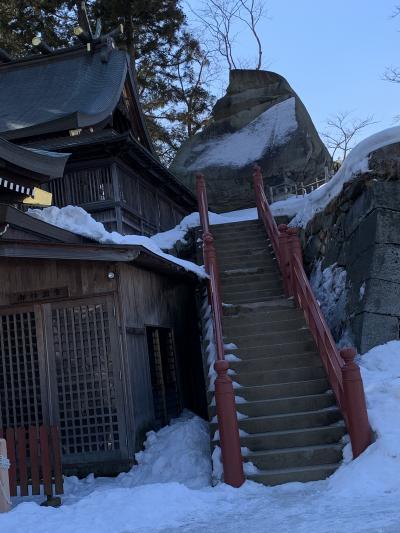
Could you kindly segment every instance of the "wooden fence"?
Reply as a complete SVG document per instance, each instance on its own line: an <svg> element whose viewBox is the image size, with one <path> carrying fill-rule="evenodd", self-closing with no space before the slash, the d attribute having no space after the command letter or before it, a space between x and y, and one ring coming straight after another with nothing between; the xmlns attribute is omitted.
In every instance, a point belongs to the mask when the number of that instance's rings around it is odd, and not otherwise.
<svg viewBox="0 0 400 533"><path fill-rule="evenodd" d="M0 439L5 437L7 445L7 454L10 462L9 475L10 496L40 495L42 485L44 495L50 497L54 494L63 494L63 484L61 452L58 426L31 426L27 427L0 429ZM32 488L29 493L29 484ZM16 490L19 485L20 491Z"/></svg>

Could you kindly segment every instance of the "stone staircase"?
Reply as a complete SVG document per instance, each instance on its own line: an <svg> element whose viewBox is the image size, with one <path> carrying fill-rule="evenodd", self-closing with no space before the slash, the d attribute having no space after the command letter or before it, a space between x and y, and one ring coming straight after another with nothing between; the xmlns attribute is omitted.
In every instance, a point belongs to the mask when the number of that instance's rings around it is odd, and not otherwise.
<svg viewBox="0 0 400 533"><path fill-rule="evenodd" d="M240 387L235 389L244 460L257 467L245 466L247 478L269 485L274 485L294 481L308 481L326 478L337 469L342 459L342 438L345 432L345 427L328 382L313 339L307 327L301 310L296 309L292 301L285 298L277 265L261 221L244 222L212 226L221 276L221 289L224 306L223 328L225 345L233 344L237 347L225 349L231 362L232 378Z"/></svg>

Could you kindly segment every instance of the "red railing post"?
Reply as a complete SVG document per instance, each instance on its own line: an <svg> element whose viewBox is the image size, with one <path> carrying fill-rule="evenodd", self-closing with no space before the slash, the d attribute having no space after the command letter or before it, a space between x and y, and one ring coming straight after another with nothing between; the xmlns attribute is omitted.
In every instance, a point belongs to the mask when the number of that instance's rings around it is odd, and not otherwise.
<svg viewBox="0 0 400 533"><path fill-rule="evenodd" d="M215 383L215 397L222 459L224 474L224 481L234 487L240 487L244 482L243 461L241 453L240 439L233 385L231 378L227 374L229 365L225 358L222 325L222 306L219 271L216 252L213 237L209 229L208 206L204 176L200 174L195 177L201 225L203 229L203 250L205 269L209 276L208 289L209 299L211 303L214 333L217 355L217 359L214 365L217 376Z"/></svg>
<svg viewBox="0 0 400 533"><path fill-rule="evenodd" d="M345 407L348 429L352 445L353 459L359 456L371 443L371 431L369 423L366 404L363 384L359 366L354 361L356 351L353 347L340 350L340 354L345 363L342 369L344 398Z"/></svg>
<svg viewBox="0 0 400 533"><path fill-rule="evenodd" d="M260 200L260 190L263 190L264 186L263 182L263 178L260 166L256 163L253 168L253 182L256 195L256 204L258 213L258 217L261 221L262 219Z"/></svg>
<svg viewBox="0 0 400 533"><path fill-rule="evenodd" d="M299 229L296 227L288 227L286 232L287 234L287 245L288 253L289 271L290 273L288 286L289 284L290 295L294 297L295 303L300 307L300 303L297 292L296 287L295 269L294 258L297 257L302 265L303 263L301 244L299 236Z"/></svg>
<svg viewBox="0 0 400 533"><path fill-rule="evenodd" d="M291 270L289 242L288 227L286 224L280 224L278 228L279 232L280 265L281 271L283 284L286 297L292 297L291 282Z"/></svg>
<svg viewBox="0 0 400 533"><path fill-rule="evenodd" d="M221 449L222 460L224 472L224 482L234 487L240 487L244 482L243 461L241 451L240 440L234 391L232 381L228 375L229 363L225 360L220 359L215 362L214 367L217 373L217 377L215 381L215 398Z"/></svg>

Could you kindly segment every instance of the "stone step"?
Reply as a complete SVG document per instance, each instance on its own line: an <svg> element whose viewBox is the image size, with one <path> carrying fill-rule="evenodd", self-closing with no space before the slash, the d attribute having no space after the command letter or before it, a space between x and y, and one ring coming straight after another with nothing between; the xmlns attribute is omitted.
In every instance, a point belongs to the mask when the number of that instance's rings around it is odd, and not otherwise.
<svg viewBox="0 0 400 533"><path fill-rule="evenodd" d="M341 462L343 457L342 444L330 444L326 445L319 445L291 448L250 452L243 458L247 462L252 462L259 470L270 470L294 468L302 468L310 466L319 466L329 464L336 464Z"/></svg>
<svg viewBox="0 0 400 533"><path fill-rule="evenodd" d="M281 288L269 290L267 289L250 291L238 293L230 293L226 294L222 290L222 299L223 303L228 304L245 304L251 303L262 302L275 299L283 296L283 292Z"/></svg>
<svg viewBox="0 0 400 533"><path fill-rule="evenodd" d="M251 349L255 347L264 346L277 345L283 338L286 344L304 341L313 341L313 338L308 328L305 328L292 331L286 331L284 336L281 331L274 331L273 328L268 328L262 333L253 334L246 336L242 336L238 334L232 335L228 338L226 334L224 336L226 342L230 342L236 344L238 348ZM265 355L270 355L270 352Z"/></svg>
<svg viewBox="0 0 400 533"><path fill-rule="evenodd" d="M254 232L261 231L265 231L261 221L257 220L253 220L251 221L246 221L230 223L222 224L216 224L210 225L210 229L211 233L220 234L226 235L233 232L242 234L244 232L249 231Z"/></svg>
<svg viewBox="0 0 400 533"><path fill-rule="evenodd" d="M220 272L221 282L225 282L237 278L241 278L241 283L248 276L255 274L265 274L270 276L274 276L280 278L280 273L277 265L274 261L274 264L264 265L258 265L247 267L237 267L233 268L229 267L222 269L219 264Z"/></svg>
<svg viewBox="0 0 400 533"><path fill-rule="evenodd" d="M233 380L244 387L287 383L297 381L304 381L325 378L325 373L322 366L319 367L314 365L312 366L279 369L268 371L251 372L236 374L232 376ZM240 395L240 388L236 394Z"/></svg>
<svg viewBox="0 0 400 533"><path fill-rule="evenodd" d="M252 268L260 266L273 268L274 267L277 269L276 261L270 256L265 255L265 256L245 256L239 256L227 258L227 257L222 258L217 257L219 266L221 271L225 271L234 270L245 268Z"/></svg>
<svg viewBox="0 0 400 533"><path fill-rule="evenodd" d="M274 284L281 283L281 277L275 272L270 270L263 273L242 273L238 275L225 276L221 275L221 285L222 289L229 288L241 290L245 290L251 284L264 284L267 286Z"/></svg>
<svg viewBox="0 0 400 533"><path fill-rule="evenodd" d="M318 410L333 406L335 405L335 398L332 392L327 393L305 396L288 397L276 399L264 400L255 401L237 404L237 410L241 413L250 417L264 416L278 414L285 414L293 412L301 412ZM237 395L241 396L239 390Z"/></svg>
<svg viewBox="0 0 400 533"><path fill-rule="evenodd" d="M221 285L222 296L226 298L231 295L236 295L243 296L248 293L256 291L265 290L274 291L279 290L281 295L283 292L283 287L280 280L270 280L254 281L250 279L247 284L235 285L225 284Z"/></svg>
<svg viewBox="0 0 400 533"><path fill-rule="evenodd" d="M272 251L270 240L264 235L249 236L246 238L241 238L239 234L236 239L227 239L223 237L215 238L214 242L216 247L217 253L228 253L229 251L233 254L239 250L246 249L250 249L263 248Z"/></svg>
<svg viewBox="0 0 400 533"><path fill-rule="evenodd" d="M236 390L235 394L243 398L248 402L263 401L271 399L285 399L293 397L315 395L325 393L330 390L330 386L326 377L303 381L295 381L283 383L279 383L246 387L242 387Z"/></svg>
<svg viewBox="0 0 400 533"><path fill-rule="evenodd" d="M339 467L341 463L334 463L336 464L331 464L282 469L260 471L256 474L246 475L247 479L270 486L274 486L286 483L295 482L305 482L322 480L327 478L335 472Z"/></svg>
<svg viewBox="0 0 400 533"><path fill-rule="evenodd" d="M335 398L332 391L327 391L321 394L313 394L306 396L297 396L268 399L264 399L242 403L244 396L241 390L236 392L236 397L241 399L236 402L238 412L251 417L267 416L277 414L285 414L293 412L297 412L314 411L333 406L335 405ZM211 419L216 415L216 406L209 406L209 415Z"/></svg>
<svg viewBox="0 0 400 533"><path fill-rule="evenodd" d="M242 324L237 320L231 324L228 320L224 323L223 328L224 336L232 342L237 342L234 340L240 337L254 336L252 335L262 334L269 331L280 332L285 339L284 334L287 332L298 331L307 326L304 318L295 318L290 320L276 321L262 321Z"/></svg>
<svg viewBox="0 0 400 533"><path fill-rule="evenodd" d="M249 450L254 451L274 450L275 449L300 447L329 444L337 444L346 432L344 422L340 421L331 426L296 429L288 431L281 431L244 435L240 437L241 446L249 448Z"/></svg>
<svg viewBox="0 0 400 533"><path fill-rule="evenodd" d="M271 306L262 306L250 308L241 308L241 306L236 306L229 308L230 314L224 314L223 319L223 326L234 327L244 324L249 325L254 325L262 323L267 324L275 324L282 321L286 321L296 319L304 319L303 311L295 308L291 300L283 299L282 300L283 305Z"/></svg>
<svg viewBox="0 0 400 533"><path fill-rule="evenodd" d="M238 247L232 251L222 251L217 248L217 256L219 263L228 261L229 262L238 258L246 258L244 257L253 258L264 258L269 261L274 259L268 247L264 246L260 246L254 248L244 247Z"/></svg>
<svg viewBox="0 0 400 533"><path fill-rule="evenodd" d="M279 343L281 344L268 344L256 346L247 346L245 347L239 346L235 349L229 349L227 353L232 353L240 359L255 359L259 357L266 357L270 355L276 355L274 356L282 355L299 354L312 351L315 351L315 344L313 340L302 340L302 341Z"/></svg>
<svg viewBox="0 0 400 533"><path fill-rule="evenodd" d="M240 361L230 362L230 368L234 370L237 376L243 373L257 372L266 372L274 370L313 366L321 367L321 359L318 353L314 352L299 354L292 355L276 356L272 355L264 358L248 359Z"/></svg>
<svg viewBox="0 0 400 533"><path fill-rule="evenodd" d="M341 418L341 411L335 406L315 411L311 411L272 415L249 418L238 420L239 428L251 434L259 434L268 432L283 431L288 431L296 429L322 427L329 426L338 422Z"/></svg>

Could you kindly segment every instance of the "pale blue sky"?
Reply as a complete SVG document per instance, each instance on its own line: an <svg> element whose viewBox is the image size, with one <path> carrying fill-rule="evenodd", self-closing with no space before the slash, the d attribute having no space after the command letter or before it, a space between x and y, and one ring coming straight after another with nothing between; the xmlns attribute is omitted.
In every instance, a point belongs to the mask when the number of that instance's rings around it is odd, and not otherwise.
<svg viewBox="0 0 400 533"><path fill-rule="evenodd" d="M387 66L400 66L400 18L390 18L397 0L268 0L269 20L263 21L260 27L263 42L267 68L284 76L300 96L310 113L318 130L324 129L324 122L328 116L340 111L353 110L355 116L363 117L372 114L379 123L368 128L361 137L393 125L393 117L400 114L400 86L381 80ZM240 45L247 49L251 40L243 36ZM197 7L199 0L189 0L190 6Z"/></svg>

